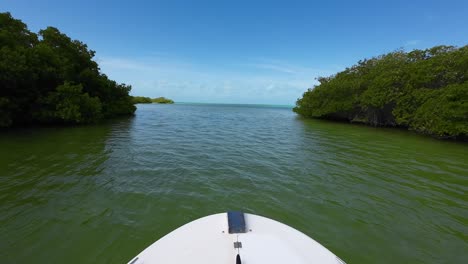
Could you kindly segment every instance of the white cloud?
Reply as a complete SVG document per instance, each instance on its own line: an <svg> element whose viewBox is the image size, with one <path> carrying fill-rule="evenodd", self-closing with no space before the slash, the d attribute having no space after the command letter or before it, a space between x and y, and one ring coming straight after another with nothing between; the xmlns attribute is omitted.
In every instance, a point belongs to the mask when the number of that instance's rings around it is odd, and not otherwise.
<svg viewBox="0 0 468 264"><path fill-rule="evenodd" d="M286 66L277 65L271 64L251 64L251 66L262 69L277 71L285 73L293 74L297 73L295 70Z"/></svg>
<svg viewBox="0 0 468 264"><path fill-rule="evenodd" d="M406 46L413 46L417 45L422 41L418 40L410 40L406 42L405 45Z"/></svg>
<svg viewBox="0 0 468 264"><path fill-rule="evenodd" d="M209 68L183 61L173 61L156 57L150 57L138 59L133 59L103 56L98 59L101 68L110 78L133 86L132 94L152 97L165 96L178 101L235 103L261 103L284 104L294 104L295 100L308 88L315 84L314 77L332 74L334 72L306 67L270 60L256 60L251 63L242 65L235 69L225 68L221 69L214 67Z"/></svg>
<svg viewBox="0 0 468 264"><path fill-rule="evenodd" d="M146 64L140 62L136 62L131 60L119 58L105 57L107 58L100 58L99 61L101 67L106 68L113 68L126 70L151 71L158 70L158 68L150 65L146 65Z"/></svg>
<svg viewBox="0 0 468 264"><path fill-rule="evenodd" d="M278 60L269 59L261 58L256 59L252 59L257 62L244 65L254 67L256 68L270 70L289 74L300 75L330 75L334 73L327 69L318 68L306 67L300 65L290 64L290 63Z"/></svg>

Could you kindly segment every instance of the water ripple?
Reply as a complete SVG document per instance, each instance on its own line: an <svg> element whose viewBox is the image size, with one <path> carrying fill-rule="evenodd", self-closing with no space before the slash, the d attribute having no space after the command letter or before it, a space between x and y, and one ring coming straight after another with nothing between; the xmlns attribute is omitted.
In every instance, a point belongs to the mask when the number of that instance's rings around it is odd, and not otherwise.
<svg viewBox="0 0 468 264"><path fill-rule="evenodd" d="M461 263L468 258L468 174L467 145L438 141L401 131L301 119L286 108L209 105L140 105L134 118L116 120L104 125L72 128L51 128L0 135L0 208L0 252L5 263L47 263L51 262L84 263L120 263L128 261L143 248L181 224L203 215L236 209L272 217L293 226L318 240L349 263Z"/></svg>

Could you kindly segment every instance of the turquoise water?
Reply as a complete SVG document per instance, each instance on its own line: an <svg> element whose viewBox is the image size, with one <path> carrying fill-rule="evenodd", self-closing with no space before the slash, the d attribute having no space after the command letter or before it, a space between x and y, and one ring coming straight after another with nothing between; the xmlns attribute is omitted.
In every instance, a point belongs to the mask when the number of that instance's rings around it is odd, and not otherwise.
<svg viewBox="0 0 468 264"><path fill-rule="evenodd" d="M0 251L2 263L125 263L154 241L186 222L210 214L231 210L241 210L273 218L296 228L317 240L348 263L464 263L468 258L468 145L459 143L440 141L403 131L301 119L285 107L186 104L164 105L139 105L135 117L116 120L102 125L62 128L23 129L0 134Z"/></svg>

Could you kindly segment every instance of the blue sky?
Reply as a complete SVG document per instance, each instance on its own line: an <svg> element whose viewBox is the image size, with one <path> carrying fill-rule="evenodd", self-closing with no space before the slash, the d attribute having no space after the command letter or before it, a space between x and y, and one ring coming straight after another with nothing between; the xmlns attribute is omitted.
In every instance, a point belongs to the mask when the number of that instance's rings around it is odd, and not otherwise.
<svg viewBox="0 0 468 264"><path fill-rule="evenodd" d="M11 12L13 16L22 20L35 32L50 25L56 27L71 37L87 43L90 48L96 51L96 58L103 72L113 79L133 86L132 94L152 97L165 96L180 102L251 103L292 105L305 90L316 83L315 78L332 74L354 64L359 60L402 48L409 50L443 44L460 46L468 44L468 1L345 1L220 1L156 1L82 0L78 1L2 0L0 10Z"/></svg>

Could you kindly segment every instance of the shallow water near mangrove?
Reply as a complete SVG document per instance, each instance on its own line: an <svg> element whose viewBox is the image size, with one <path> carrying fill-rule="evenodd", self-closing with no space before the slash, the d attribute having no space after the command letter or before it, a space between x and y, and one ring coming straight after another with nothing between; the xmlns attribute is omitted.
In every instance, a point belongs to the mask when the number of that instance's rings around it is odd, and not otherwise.
<svg viewBox="0 0 468 264"><path fill-rule="evenodd" d="M348 263L462 263L468 259L468 144L437 140L404 131L302 119L286 107L188 104L162 105L139 105L135 116L92 126L22 129L0 133L0 251L2 263L125 263L160 237L191 220L210 214L231 210L240 210L269 217L294 227L318 241Z"/></svg>

